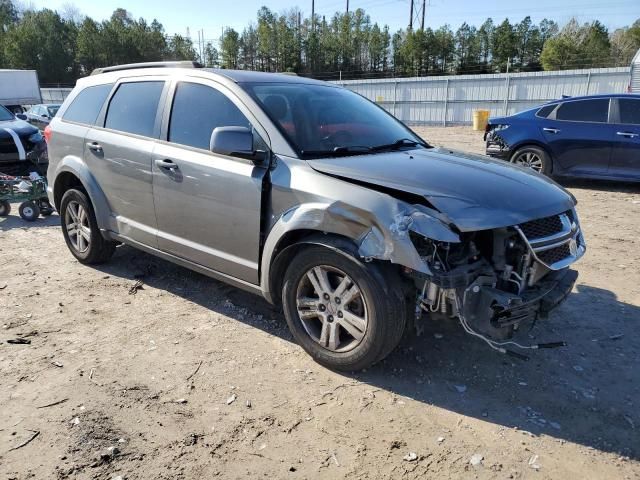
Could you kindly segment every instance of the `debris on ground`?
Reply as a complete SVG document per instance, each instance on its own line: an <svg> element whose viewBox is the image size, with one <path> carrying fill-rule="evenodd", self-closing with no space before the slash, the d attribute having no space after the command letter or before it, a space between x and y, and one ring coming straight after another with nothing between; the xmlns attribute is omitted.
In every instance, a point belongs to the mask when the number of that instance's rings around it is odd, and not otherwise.
<svg viewBox="0 0 640 480"><path fill-rule="evenodd" d="M133 286L129 289L129 294L131 295L135 295L140 290L144 290L143 281L141 280L137 280Z"/></svg>
<svg viewBox="0 0 640 480"><path fill-rule="evenodd" d="M477 453L473 455L472 455L469 462L472 466L476 467L481 465L484 459L483 455L478 453Z"/></svg>
<svg viewBox="0 0 640 480"><path fill-rule="evenodd" d="M7 340L7 343L10 344L17 344L15 345L22 344L31 344L31 340L24 338L13 338L15 339L11 339Z"/></svg>
<svg viewBox="0 0 640 480"><path fill-rule="evenodd" d="M412 462L417 460L418 458L417 454L414 452L409 452L408 454L403 457L403 460L408 462Z"/></svg>
<svg viewBox="0 0 640 480"><path fill-rule="evenodd" d="M227 405L231 405L237 398L237 396L236 394L232 394L231 396L227 398L226 403Z"/></svg>

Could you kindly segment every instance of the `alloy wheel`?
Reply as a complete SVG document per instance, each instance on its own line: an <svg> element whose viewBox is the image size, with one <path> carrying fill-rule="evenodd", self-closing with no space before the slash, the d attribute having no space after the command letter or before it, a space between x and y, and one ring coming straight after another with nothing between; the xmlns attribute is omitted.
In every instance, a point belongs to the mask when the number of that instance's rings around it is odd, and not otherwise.
<svg viewBox="0 0 640 480"><path fill-rule="evenodd" d="M364 337L368 326L368 311L365 299L358 285L344 272L337 268L325 265L320 265L309 269L299 281L296 296L296 303L297 313L307 334L316 342L328 350L335 352L346 352L360 344Z"/></svg>
<svg viewBox="0 0 640 480"><path fill-rule="evenodd" d="M543 168L543 161L541 157L537 153L529 151L521 152L515 159L514 157L513 163L519 165L530 168L538 172L542 172Z"/></svg>
<svg viewBox="0 0 640 480"><path fill-rule="evenodd" d="M89 223L89 217L85 208L78 201L71 201L67 206L65 214L65 225L70 242L75 250L80 253L84 253L89 249L91 240L91 231Z"/></svg>

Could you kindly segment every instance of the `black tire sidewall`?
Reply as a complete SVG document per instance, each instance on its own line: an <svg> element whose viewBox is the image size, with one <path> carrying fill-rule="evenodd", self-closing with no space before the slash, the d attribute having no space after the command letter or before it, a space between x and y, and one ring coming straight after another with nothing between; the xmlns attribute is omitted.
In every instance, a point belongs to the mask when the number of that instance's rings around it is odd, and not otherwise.
<svg viewBox="0 0 640 480"><path fill-rule="evenodd" d="M546 175L550 175L552 171L552 161L549 155L543 148L531 145L529 145L517 149L511 158L512 162L520 155L525 152L529 151L537 154L541 159L543 164L542 169L539 173Z"/></svg>
<svg viewBox="0 0 640 480"><path fill-rule="evenodd" d="M0 217L4 217L9 215L11 211L11 205L8 201L4 200L3 200L1 201L0 202Z"/></svg>
<svg viewBox="0 0 640 480"><path fill-rule="evenodd" d="M105 260L109 255L105 255L105 243L95 217L93 206L85 193L79 190L73 189L69 189L63 196L60 205L60 216L63 235L68 248L74 257L80 262L86 264L98 263ZM71 201L75 201L82 205L87 212L89 219L89 224L91 231L91 239L89 247L86 252L78 252L73 246L69 238L65 223L67 206Z"/></svg>
<svg viewBox="0 0 640 480"><path fill-rule="evenodd" d="M347 371L361 370L380 360L383 352L388 349L389 328L387 322L396 320L389 317L388 297L380 276L376 274L373 266L362 263L350 255L319 246L311 246L302 250L292 261L286 271L282 293L282 302L287 323L293 336L306 352L310 354L317 362L331 369ZM333 266L343 271L357 284L363 295L367 305L368 321L367 330L361 343L348 352L332 352L322 347L308 335L297 313L296 295L299 281L312 267L320 265Z"/></svg>

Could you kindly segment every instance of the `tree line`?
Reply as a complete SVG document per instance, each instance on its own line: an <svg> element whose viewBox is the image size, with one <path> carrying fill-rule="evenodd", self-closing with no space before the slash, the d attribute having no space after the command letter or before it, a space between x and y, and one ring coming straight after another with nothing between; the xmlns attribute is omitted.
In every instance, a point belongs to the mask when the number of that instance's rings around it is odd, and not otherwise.
<svg viewBox="0 0 640 480"><path fill-rule="evenodd" d="M108 20L98 21L83 15L73 7L66 7L60 12L49 9L20 9L10 0L0 0L0 68L37 69L42 84L69 84L98 67L126 63L167 60L196 60L210 67L247 69L276 72L292 72L324 79L453 74L465 74L547 70L618 66L626 66L640 46L640 19L629 26L610 32L598 21L582 24L573 19L561 28L555 21L546 19L535 25L529 16L513 24L507 19L497 23L490 18L478 27L464 23L455 32L448 24L436 29L401 29L392 33L388 26L377 24L363 9L335 14L329 18L318 15L305 17L298 7L277 13L264 6L257 13L257 17L240 32L226 28L217 42L208 41L196 47L189 36L168 35L160 22L135 19L126 9L116 9Z"/></svg>

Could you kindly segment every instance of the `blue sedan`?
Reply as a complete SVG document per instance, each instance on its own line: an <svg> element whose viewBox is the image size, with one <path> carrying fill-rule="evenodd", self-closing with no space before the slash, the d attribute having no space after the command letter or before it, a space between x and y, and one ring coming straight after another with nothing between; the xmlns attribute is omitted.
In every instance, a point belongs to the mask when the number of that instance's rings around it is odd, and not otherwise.
<svg viewBox="0 0 640 480"><path fill-rule="evenodd" d="M640 181L640 95L620 94L564 98L508 117L491 118L486 128L485 135L487 155L531 168L543 174L564 177L595 178L613 180Z"/></svg>

